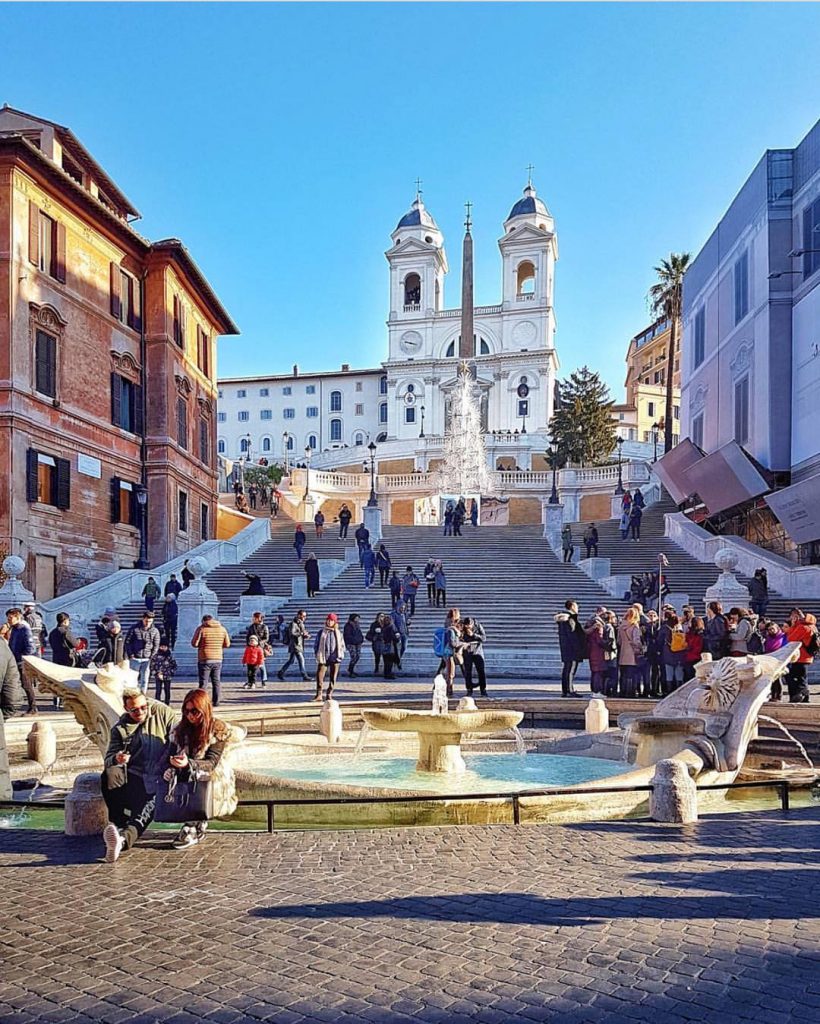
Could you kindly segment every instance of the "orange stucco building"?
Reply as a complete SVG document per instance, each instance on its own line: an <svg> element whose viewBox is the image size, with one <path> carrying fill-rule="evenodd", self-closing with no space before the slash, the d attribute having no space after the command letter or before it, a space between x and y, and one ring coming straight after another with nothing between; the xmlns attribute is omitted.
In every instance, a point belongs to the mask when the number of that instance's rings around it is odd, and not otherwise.
<svg viewBox="0 0 820 1024"><path fill-rule="evenodd" d="M140 562L156 565L214 536L216 515L216 338L238 330L183 244L175 238L151 243L132 228L137 210L68 129L6 106L0 109L0 555L17 554L27 562L26 583L41 601Z"/></svg>

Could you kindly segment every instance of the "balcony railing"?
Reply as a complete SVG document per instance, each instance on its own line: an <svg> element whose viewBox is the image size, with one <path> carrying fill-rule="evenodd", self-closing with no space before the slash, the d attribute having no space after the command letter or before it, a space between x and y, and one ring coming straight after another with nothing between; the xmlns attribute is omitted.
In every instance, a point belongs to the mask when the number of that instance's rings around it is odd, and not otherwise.
<svg viewBox="0 0 820 1024"><path fill-rule="evenodd" d="M403 311L406 313L420 312L421 307L420 303L411 303L403 305Z"/></svg>
<svg viewBox="0 0 820 1024"><path fill-rule="evenodd" d="M534 293L520 293L516 295L516 301L519 302L532 301L536 298Z"/></svg>

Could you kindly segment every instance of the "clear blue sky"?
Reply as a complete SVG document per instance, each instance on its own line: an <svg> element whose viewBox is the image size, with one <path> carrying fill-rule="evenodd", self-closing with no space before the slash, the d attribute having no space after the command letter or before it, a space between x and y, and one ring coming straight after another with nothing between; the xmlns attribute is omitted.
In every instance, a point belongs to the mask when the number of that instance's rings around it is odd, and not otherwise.
<svg viewBox="0 0 820 1024"><path fill-rule="evenodd" d="M244 333L219 344L219 375L287 371L294 361L308 369L374 365L386 356L387 266L383 254L394 226L413 199L413 180L422 177L425 199L445 234L450 262L446 304L458 306L463 201L474 202L477 303L495 303L500 295L499 237L502 221L525 184L527 163L535 164L534 181L555 217L561 253L556 275L557 342L563 373L585 362L600 370L621 399L625 343L649 321L645 298L655 264L672 249L697 251L764 149L795 145L820 115L820 11L815 4L307 4L246 4L5 4L0 11L4 47L0 75L0 101L70 126L144 214L137 228L149 237L179 236L186 243Z"/></svg>

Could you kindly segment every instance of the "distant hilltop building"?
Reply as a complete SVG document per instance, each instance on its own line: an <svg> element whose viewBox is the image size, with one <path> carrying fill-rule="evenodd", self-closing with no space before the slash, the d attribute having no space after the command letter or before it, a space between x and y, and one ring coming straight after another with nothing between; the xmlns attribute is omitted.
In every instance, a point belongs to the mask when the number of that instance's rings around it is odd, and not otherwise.
<svg viewBox="0 0 820 1024"><path fill-rule="evenodd" d="M419 195L395 226L386 258L389 266L387 358L380 366L353 371L347 363L338 371L284 374L223 379L219 380L218 449L229 461L243 457L302 460L305 448L312 449L314 466L362 463L368 442L378 441L381 471L429 468L440 454L449 419L449 405L460 358L474 362L490 468L543 469L558 366L555 344L554 278L558 249L553 216L530 182L504 222L500 246L503 290L497 304L473 306L471 221L468 213L464 247L464 275L461 306L448 308L444 302L448 263L443 234Z"/></svg>

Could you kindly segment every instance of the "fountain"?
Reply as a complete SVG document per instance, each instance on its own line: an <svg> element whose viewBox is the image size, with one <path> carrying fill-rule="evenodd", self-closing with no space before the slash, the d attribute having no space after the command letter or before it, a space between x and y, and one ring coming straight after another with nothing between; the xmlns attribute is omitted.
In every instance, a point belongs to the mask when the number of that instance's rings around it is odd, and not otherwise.
<svg viewBox="0 0 820 1024"><path fill-rule="evenodd" d="M452 712L442 713L408 711L399 709L369 710L362 713L365 722L373 728L390 732L415 732L418 737L418 755L416 767L418 771L449 773L462 773L467 770L461 751L462 734L484 735L510 729L519 724L523 717L521 712L497 710Z"/></svg>

